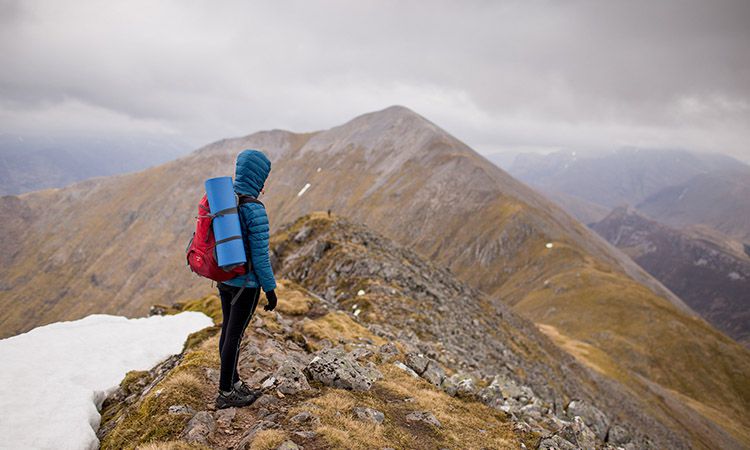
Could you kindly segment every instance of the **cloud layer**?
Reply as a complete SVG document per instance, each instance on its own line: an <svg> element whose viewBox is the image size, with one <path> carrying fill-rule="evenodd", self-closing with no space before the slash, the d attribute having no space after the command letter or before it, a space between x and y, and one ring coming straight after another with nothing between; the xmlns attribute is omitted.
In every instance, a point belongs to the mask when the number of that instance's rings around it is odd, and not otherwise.
<svg viewBox="0 0 750 450"><path fill-rule="evenodd" d="M673 147L725 152L750 161L750 1L513 2L348 2L344 1L216 2L201 1L57 2L0 1L0 133L173 134L197 146L215 139L271 128L306 131L334 126L358 114L401 103L429 118L482 152L524 149L609 149L622 146Z"/></svg>

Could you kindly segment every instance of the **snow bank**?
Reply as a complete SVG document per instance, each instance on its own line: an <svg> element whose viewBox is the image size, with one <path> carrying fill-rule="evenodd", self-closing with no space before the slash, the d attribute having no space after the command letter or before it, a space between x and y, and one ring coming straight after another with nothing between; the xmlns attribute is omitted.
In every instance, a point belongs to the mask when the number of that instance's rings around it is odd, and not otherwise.
<svg viewBox="0 0 750 450"><path fill-rule="evenodd" d="M98 409L108 393L116 387L128 371L149 369L170 355L180 352L188 334L213 324L210 318L199 312L184 312L177 315L134 319L105 315L92 315L80 320L50 324L0 341L0 448L17 449L25 448L44 449L94 449L99 446L95 433L100 421Z"/></svg>

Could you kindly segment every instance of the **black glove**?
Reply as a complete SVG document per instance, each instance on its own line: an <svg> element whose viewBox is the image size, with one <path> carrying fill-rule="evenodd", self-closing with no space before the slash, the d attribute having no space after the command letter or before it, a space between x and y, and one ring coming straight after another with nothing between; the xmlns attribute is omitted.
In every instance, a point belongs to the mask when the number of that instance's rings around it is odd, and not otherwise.
<svg viewBox="0 0 750 450"><path fill-rule="evenodd" d="M266 311L270 311L274 310L277 304L277 297L274 291L275 290L271 290L267 292L266 293L267 303L264 307L265 312Z"/></svg>

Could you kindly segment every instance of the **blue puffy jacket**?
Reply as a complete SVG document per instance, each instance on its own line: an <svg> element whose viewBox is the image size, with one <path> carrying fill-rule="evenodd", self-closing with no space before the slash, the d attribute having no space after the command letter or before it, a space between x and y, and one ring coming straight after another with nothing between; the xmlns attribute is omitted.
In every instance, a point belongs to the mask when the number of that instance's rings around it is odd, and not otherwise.
<svg viewBox="0 0 750 450"><path fill-rule="evenodd" d="M276 288L276 284L269 256L269 222L264 206L256 203L245 203L239 208L242 231L246 254L252 263L252 270L248 273L224 282L225 284L238 287L244 286L254 288L260 286L265 293ZM257 198L271 170L271 162L263 152L256 150L244 150L237 156L234 185L234 189L237 194L249 195Z"/></svg>

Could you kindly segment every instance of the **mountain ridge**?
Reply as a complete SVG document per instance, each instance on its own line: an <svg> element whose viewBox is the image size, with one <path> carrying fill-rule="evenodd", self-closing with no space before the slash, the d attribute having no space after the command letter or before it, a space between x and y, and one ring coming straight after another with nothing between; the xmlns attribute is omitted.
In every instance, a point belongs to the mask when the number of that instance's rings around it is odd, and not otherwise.
<svg viewBox="0 0 750 450"><path fill-rule="evenodd" d="M264 198L273 228L311 211L328 209L362 223L449 270L461 280L524 313L547 331L557 330L560 345L582 343L592 352L574 354L579 360L633 390L653 408L650 413L706 448L706 437L670 418L686 407L682 394L699 404L716 404L726 416L743 422L750 401L746 377L750 353L699 318L661 284L582 224L445 132L429 133L435 125L409 111L396 107L383 115L397 116L393 127L380 128L378 145L368 149L347 141L346 135L380 118L377 113L326 131L304 134L281 131L263 132L210 144L183 158L143 172L24 196L20 208L27 213L0 218L1 224L18 230L18 251L2 264L4 286L0 302L6 313L0 320L0 331L17 330L35 323L75 316L91 310L135 315L164 298L193 298L205 293L205 284L185 270L182 251L192 230L196 205L206 178L231 174L236 153L248 147L261 147L274 162ZM741 432L734 439L749 441ZM359 130L360 137L373 130Z"/></svg>

